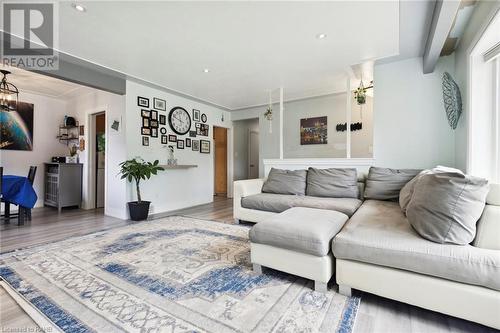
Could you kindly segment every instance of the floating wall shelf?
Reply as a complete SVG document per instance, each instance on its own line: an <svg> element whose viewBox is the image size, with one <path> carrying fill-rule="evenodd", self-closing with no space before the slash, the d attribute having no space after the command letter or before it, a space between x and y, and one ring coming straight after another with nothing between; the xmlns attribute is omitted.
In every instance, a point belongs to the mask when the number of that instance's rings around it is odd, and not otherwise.
<svg viewBox="0 0 500 333"><path fill-rule="evenodd" d="M159 165L162 167L166 170L171 169L183 169L196 168L199 166L197 165Z"/></svg>

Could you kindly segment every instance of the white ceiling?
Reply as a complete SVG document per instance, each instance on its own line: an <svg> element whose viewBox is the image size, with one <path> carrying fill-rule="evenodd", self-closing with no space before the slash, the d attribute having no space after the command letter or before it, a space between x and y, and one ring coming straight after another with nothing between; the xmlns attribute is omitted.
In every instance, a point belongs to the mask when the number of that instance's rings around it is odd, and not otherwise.
<svg viewBox="0 0 500 333"><path fill-rule="evenodd" d="M286 99L296 99L345 90L346 70L349 66L380 58L399 54L399 1L273 2L152 2L136 1L120 2L90 1L81 3L88 9L84 14L73 9L70 2L60 2L59 44L62 51L170 89L205 100L230 109L266 103L268 90L284 86ZM328 38L316 39L318 33L326 33ZM203 68L210 68L210 73L204 73Z"/></svg>

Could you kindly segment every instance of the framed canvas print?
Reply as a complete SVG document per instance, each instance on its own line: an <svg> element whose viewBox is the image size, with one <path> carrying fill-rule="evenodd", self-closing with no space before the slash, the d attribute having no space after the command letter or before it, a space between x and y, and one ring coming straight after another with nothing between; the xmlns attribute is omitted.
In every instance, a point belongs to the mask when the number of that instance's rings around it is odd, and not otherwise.
<svg viewBox="0 0 500 333"><path fill-rule="evenodd" d="M158 137L158 129L156 128L151 128L151 137Z"/></svg>
<svg viewBox="0 0 500 333"><path fill-rule="evenodd" d="M177 136L175 135L169 135L168 137L168 141L172 142L176 142L177 140Z"/></svg>
<svg viewBox="0 0 500 333"><path fill-rule="evenodd" d="M196 131L190 131L189 134L190 137L196 137L196 133L197 135Z"/></svg>
<svg viewBox="0 0 500 333"><path fill-rule="evenodd" d="M18 102L17 105L17 111L12 112L2 111L0 113L0 149L9 150L32 151L33 149L34 105L30 103Z"/></svg>
<svg viewBox="0 0 500 333"><path fill-rule="evenodd" d="M142 120L142 127L148 127L150 126L150 122L149 118L143 117Z"/></svg>
<svg viewBox="0 0 500 333"><path fill-rule="evenodd" d="M327 116L321 116L323 117L306 118L300 120L300 145L324 144L328 144L327 135Z"/></svg>
<svg viewBox="0 0 500 333"><path fill-rule="evenodd" d="M185 146L187 147L191 147L191 140L190 138L186 138L185 141Z"/></svg>
<svg viewBox="0 0 500 333"><path fill-rule="evenodd" d="M161 127L160 129L160 133L163 135L164 135L168 132L167 131L166 127Z"/></svg>
<svg viewBox="0 0 500 333"><path fill-rule="evenodd" d="M162 125L166 125L166 116L161 114L159 116L159 123Z"/></svg>
<svg viewBox="0 0 500 333"><path fill-rule="evenodd" d="M138 106L142 107L149 108L149 99L144 97L138 96L137 98L137 102Z"/></svg>
<svg viewBox="0 0 500 333"><path fill-rule="evenodd" d="M168 142L167 135L161 135L161 144L168 144Z"/></svg>
<svg viewBox="0 0 500 333"><path fill-rule="evenodd" d="M158 112L153 110L151 110L151 119L154 120L158 120Z"/></svg>
<svg viewBox="0 0 500 333"><path fill-rule="evenodd" d="M157 98L153 98L153 108L160 111L166 111L166 101L162 99Z"/></svg>
<svg viewBox="0 0 500 333"><path fill-rule="evenodd" d="M144 135L151 135L151 128L147 127L142 127L141 130L141 134Z"/></svg>
<svg viewBox="0 0 500 333"><path fill-rule="evenodd" d="M200 140L200 153L204 153L209 154L210 152L210 141L206 140Z"/></svg>
<svg viewBox="0 0 500 333"><path fill-rule="evenodd" d="M142 139L142 145L145 146L149 146L149 137L145 136L143 136Z"/></svg>
<svg viewBox="0 0 500 333"><path fill-rule="evenodd" d="M192 110L193 120L193 121L198 122L200 121L200 110L194 109Z"/></svg>
<svg viewBox="0 0 500 333"><path fill-rule="evenodd" d="M158 128L158 121L154 120L151 120L150 123L150 127L154 128Z"/></svg>
<svg viewBox="0 0 500 333"><path fill-rule="evenodd" d="M178 140L177 143L177 148L180 149L184 149L184 140Z"/></svg>
<svg viewBox="0 0 500 333"><path fill-rule="evenodd" d="M198 145L200 145L199 140L192 140L192 151L199 151L200 146Z"/></svg>
<svg viewBox="0 0 500 333"><path fill-rule="evenodd" d="M142 109L141 110L141 116L144 118L150 118L151 115L150 110Z"/></svg>

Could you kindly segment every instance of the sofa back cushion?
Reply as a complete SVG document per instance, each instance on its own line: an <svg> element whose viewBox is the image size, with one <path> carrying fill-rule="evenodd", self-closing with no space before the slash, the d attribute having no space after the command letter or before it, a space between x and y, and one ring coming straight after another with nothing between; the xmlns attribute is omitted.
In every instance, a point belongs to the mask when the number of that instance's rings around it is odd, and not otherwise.
<svg viewBox="0 0 500 333"><path fill-rule="evenodd" d="M357 170L354 168L336 168L324 169L308 168L307 179L306 195L320 197L345 198L358 198L359 192L357 181Z"/></svg>
<svg viewBox="0 0 500 333"><path fill-rule="evenodd" d="M456 172L442 172L444 173L425 174L417 181L410 201L406 209L407 219L419 235L429 240L439 243L446 243L464 245L471 243L476 236L476 224L483 211L488 190L488 181L481 178L466 175Z"/></svg>
<svg viewBox="0 0 500 333"><path fill-rule="evenodd" d="M417 175L422 170L412 169L395 169L376 167L371 167L369 171L365 186L364 195L364 199L389 200L398 200L400 191L403 187L407 183Z"/></svg>
<svg viewBox="0 0 500 333"><path fill-rule="evenodd" d="M477 230L473 245L480 248L495 250L500 250L500 184L490 184L489 192L486 201L486 205L480 219L477 224Z"/></svg>
<svg viewBox="0 0 500 333"><path fill-rule="evenodd" d="M306 189L306 184L307 170L285 170L272 168L269 173L268 177L264 184L262 188L263 193L285 194L298 195L305 195Z"/></svg>

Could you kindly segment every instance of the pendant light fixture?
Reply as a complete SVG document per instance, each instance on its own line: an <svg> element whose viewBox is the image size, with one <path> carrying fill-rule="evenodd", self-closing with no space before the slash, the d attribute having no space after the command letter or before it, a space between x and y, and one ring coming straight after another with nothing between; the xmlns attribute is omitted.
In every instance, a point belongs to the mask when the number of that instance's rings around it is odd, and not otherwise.
<svg viewBox="0 0 500 333"><path fill-rule="evenodd" d="M268 109L267 107L265 114L264 112L264 116L269 122L269 133L272 133L272 122L273 118L272 103L272 91L269 91L269 102Z"/></svg>
<svg viewBox="0 0 500 333"><path fill-rule="evenodd" d="M18 96L19 92L16 86L11 83L7 82L7 75L12 73L10 71L4 70L0 70L0 72L4 75L0 83L0 111L16 111L18 103Z"/></svg>

